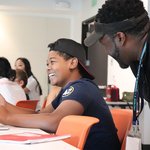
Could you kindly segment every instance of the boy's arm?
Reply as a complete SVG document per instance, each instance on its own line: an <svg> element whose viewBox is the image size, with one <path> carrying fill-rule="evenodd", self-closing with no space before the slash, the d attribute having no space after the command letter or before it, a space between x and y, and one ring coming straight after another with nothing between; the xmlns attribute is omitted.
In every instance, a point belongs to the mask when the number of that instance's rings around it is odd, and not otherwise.
<svg viewBox="0 0 150 150"><path fill-rule="evenodd" d="M6 124L7 125L11 125L15 126L33 128L37 128L48 131L52 132L56 132L56 131L61 119L66 116L71 115L82 115L84 111L84 109L82 105L78 102L73 100L65 100L58 106L56 110L55 109L52 113L48 113L30 114L17 114L11 113L6 110L4 106L0 106L0 123Z"/></svg>
<svg viewBox="0 0 150 150"><path fill-rule="evenodd" d="M51 113L55 110L52 105L53 104L49 104L49 105L39 111L39 113Z"/></svg>

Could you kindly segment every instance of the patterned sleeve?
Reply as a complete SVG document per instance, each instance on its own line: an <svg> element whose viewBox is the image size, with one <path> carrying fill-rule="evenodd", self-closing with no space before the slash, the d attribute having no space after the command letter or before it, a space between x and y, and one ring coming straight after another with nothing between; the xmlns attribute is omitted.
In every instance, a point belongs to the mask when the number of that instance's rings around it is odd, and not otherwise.
<svg viewBox="0 0 150 150"><path fill-rule="evenodd" d="M85 109L86 109L86 108L89 104L91 102L91 98L90 93L88 89L89 89L88 86L84 85L84 83L80 82L79 83L75 83L71 85L66 89L62 95L62 101L67 100L73 100L77 101L82 104Z"/></svg>

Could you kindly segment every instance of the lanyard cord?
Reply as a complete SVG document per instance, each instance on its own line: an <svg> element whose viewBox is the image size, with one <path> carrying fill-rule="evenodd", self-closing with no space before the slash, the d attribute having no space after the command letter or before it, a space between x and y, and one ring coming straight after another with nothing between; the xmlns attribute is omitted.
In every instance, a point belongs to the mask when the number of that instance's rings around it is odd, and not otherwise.
<svg viewBox="0 0 150 150"><path fill-rule="evenodd" d="M143 60L144 55L146 51L147 43L145 43L144 47L141 54L139 63L138 68L136 79L134 90L133 103L133 125L136 125L137 121L137 117L138 117L137 113L140 113L136 111L139 111L139 106L140 102L139 97L139 90L138 85L139 87L139 81L140 77L141 69L143 66L142 62ZM138 105L138 109L137 107Z"/></svg>

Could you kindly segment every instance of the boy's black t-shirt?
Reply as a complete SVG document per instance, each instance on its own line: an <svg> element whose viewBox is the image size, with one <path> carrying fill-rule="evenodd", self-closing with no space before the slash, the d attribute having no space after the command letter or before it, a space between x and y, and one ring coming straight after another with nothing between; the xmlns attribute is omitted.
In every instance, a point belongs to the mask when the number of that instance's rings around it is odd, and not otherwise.
<svg viewBox="0 0 150 150"><path fill-rule="evenodd" d="M84 111L83 116L91 116L96 117L100 119L100 122L93 126L91 129L84 149L91 150L98 150L100 149L105 150L110 150L108 149L114 150L118 150L120 149L120 145L117 134L117 131L113 122L113 120L111 114L107 105L105 101L101 95L100 90L96 84L92 81L88 79L82 78L82 79L69 83L67 86L63 88L56 98L52 103L52 107L53 106L55 110L60 104L62 102L66 100L73 100L78 102L84 107Z"/></svg>

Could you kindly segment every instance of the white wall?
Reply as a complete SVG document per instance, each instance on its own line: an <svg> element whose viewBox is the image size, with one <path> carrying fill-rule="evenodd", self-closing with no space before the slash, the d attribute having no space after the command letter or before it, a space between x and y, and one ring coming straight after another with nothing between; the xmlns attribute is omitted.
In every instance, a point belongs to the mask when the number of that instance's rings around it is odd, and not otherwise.
<svg viewBox="0 0 150 150"><path fill-rule="evenodd" d="M132 92L134 91L135 77L134 77L130 68L126 69L121 69L117 62L112 58L113 57L108 56L108 73L107 80L108 84L112 84L117 86L118 88L119 86L120 92L120 98L122 98L122 92L125 91Z"/></svg>
<svg viewBox="0 0 150 150"><path fill-rule="evenodd" d="M97 0L97 4L94 6L92 6L92 0L83 0L83 4L82 9L83 9L82 14L82 20L88 19L89 18L97 14L98 10L105 1L106 0Z"/></svg>

